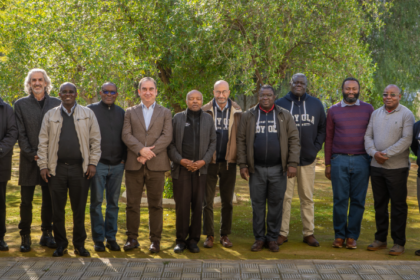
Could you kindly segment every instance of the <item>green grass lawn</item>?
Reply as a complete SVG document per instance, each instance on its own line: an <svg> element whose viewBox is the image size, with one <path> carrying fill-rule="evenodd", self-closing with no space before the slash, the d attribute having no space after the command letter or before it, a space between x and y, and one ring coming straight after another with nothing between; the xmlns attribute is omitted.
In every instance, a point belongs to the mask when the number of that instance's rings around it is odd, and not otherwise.
<svg viewBox="0 0 420 280"><path fill-rule="evenodd" d="M141 211L141 223L139 241L141 245L139 249L128 252L108 252L98 253L94 252L90 229L89 202L86 208L86 228L88 232L86 247L94 257L121 258L167 258L190 259L230 259L234 260L247 259L291 259L368 260L420 260L420 257L414 256L414 251L420 248L420 217L416 195L416 166L411 169L409 180L408 205L409 209L407 225L407 241L405 254L399 257L394 257L387 255L388 249L375 252L367 252L366 247L374 238L375 227L372 191L369 185L366 203L366 209L363 222L361 235L358 241L358 249L353 250L341 249L335 249L331 247L334 236L332 217L332 194L331 183L324 176L324 166L322 160L318 160L314 197L315 199L315 236L320 242L321 246L317 248L311 247L302 242L302 229L300 215L299 199L296 191L293 199L290 229L289 242L280 247L280 252L276 253L270 252L266 249L260 252L251 252L250 248L254 240L252 232L252 211L247 182L241 179L238 172L236 190L239 200L238 204L234 205L232 233L230 237L234 245L231 249L224 248L218 243L211 249L206 249L201 245L206 236L202 236L199 246L201 251L198 255L187 252L178 256L172 251L175 244L175 209L164 209L164 227L160 254L151 255L148 250L149 243L148 236L148 211L144 207ZM19 215L20 189L16 182L18 178L14 177L8 184L7 197L7 232L5 238L10 248L10 252L0 252L0 257L35 257L50 257L54 250L38 246L39 239L41 235L40 222L41 190L38 186L34 198L32 237L33 244L31 253L19 253L20 238L17 226L20 219ZM117 240L122 247L125 241L125 204L120 203ZM71 245L72 231L72 216L69 201L66 207L67 234ZM217 232L220 227L220 207L215 207L215 228ZM69 256L74 257L72 245L69 246ZM389 249L392 245L392 241L389 235ZM121 194L126 189L123 183Z"/></svg>

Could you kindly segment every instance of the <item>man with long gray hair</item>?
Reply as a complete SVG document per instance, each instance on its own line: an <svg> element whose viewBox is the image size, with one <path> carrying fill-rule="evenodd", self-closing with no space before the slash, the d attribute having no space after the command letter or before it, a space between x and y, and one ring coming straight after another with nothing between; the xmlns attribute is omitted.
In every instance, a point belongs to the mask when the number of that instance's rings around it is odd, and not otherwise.
<svg viewBox="0 0 420 280"><path fill-rule="evenodd" d="M21 238L20 252L29 252L31 248L32 203L36 185L41 185L42 191L41 222L42 235L40 241L40 245L55 248L56 244L52 232L52 209L51 198L47 183L42 180L40 174L40 170L37 164L38 157L37 154L39 139L38 138L43 118L46 112L62 103L59 99L49 95L52 88L51 80L44 69L31 69L25 80L24 89L28 96L20 98L14 105L18 130L19 134L18 140L20 148L19 183L21 187L20 221L19 226Z"/></svg>

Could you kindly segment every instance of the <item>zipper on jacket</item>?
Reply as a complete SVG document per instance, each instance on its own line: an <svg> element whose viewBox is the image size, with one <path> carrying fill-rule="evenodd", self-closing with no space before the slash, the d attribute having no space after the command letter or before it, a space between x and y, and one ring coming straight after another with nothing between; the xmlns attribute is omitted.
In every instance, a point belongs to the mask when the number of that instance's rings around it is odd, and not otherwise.
<svg viewBox="0 0 420 280"><path fill-rule="evenodd" d="M268 147L268 116L267 118L268 114L269 113L265 113L266 115L265 123L266 139L266 146L265 144L266 148L265 160L265 164L267 167L267 163Z"/></svg>
<svg viewBox="0 0 420 280"><path fill-rule="evenodd" d="M196 138L195 123L195 117L196 116L192 115L193 131L193 145L194 143L193 148L194 152L193 153L193 161L195 160L196 156Z"/></svg>
<svg viewBox="0 0 420 280"><path fill-rule="evenodd" d="M224 111L222 111L221 126L222 130L221 135L221 140L223 140L223 134L224 132L223 127ZM221 150L221 146L223 145L219 145L219 154ZM217 160L217 154L216 156L216 162ZM218 108L215 109L218 110Z"/></svg>

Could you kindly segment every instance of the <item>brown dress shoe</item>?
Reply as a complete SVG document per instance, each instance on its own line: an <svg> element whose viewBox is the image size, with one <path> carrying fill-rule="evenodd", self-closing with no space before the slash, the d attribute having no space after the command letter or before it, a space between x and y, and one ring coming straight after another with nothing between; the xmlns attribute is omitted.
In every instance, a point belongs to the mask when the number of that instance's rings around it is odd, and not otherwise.
<svg viewBox="0 0 420 280"><path fill-rule="evenodd" d="M214 237L212 236L207 236L206 240L204 242L204 247L207 248L212 248L213 246L214 241Z"/></svg>
<svg viewBox="0 0 420 280"><path fill-rule="evenodd" d="M347 238L346 241L346 248L349 249L356 249L357 247L357 243L355 239L351 238Z"/></svg>
<svg viewBox="0 0 420 280"><path fill-rule="evenodd" d="M256 251L261 251L263 248L265 242L260 240L256 240L252 246L251 249L251 251L258 252Z"/></svg>
<svg viewBox="0 0 420 280"><path fill-rule="evenodd" d="M229 239L227 235L223 235L225 236L221 236L220 241L220 242L224 247L229 248L233 246L232 242Z"/></svg>
<svg viewBox="0 0 420 280"><path fill-rule="evenodd" d="M280 246L284 243L288 242L288 238L284 236L280 235L279 235L277 240L277 244Z"/></svg>
<svg viewBox="0 0 420 280"><path fill-rule="evenodd" d="M332 246L332 247L337 248L342 248L344 244L344 239L340 238L336 238L333 243Z"/></svg>
<svg viewBox="0 0 420 280"><path fill-rule="evenodd" d="M320 246L319 242L318 242L314 236L315 235L311 235L307 236L303 238L303 242L308 244L309 246L318 247Z"/></svg>
<svg viewBox="0 0 420 280"><path fill-rule="evenodd" d="M128 251L139 247L139 244L137 240L132 238L127 238L126 244L125 244L123 248L125 250L123 251Z"/></svg>
<svg viewBox="0 0 420 280"><path fill-rule="evenodd" d="M277 241L269 241L268 243L268 247L271 252L277 252L279 251L279 247L277 243Z"/></svg>
<svg viewBox="0 0 420 280"><path fill-rule="evenodd" d="M160 250L160 242L158 241L153 241L150 246L149 249L150 252L153 253L158 253Z"/></svg>

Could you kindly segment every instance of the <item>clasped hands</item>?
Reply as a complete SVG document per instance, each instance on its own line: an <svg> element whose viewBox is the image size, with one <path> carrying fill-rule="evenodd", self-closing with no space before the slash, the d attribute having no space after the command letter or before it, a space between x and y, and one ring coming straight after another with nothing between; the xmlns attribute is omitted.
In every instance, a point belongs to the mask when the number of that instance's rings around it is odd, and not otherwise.
<svg viewBox="0 0 420 280"><path fill-rule="evenodd" d="M154 146L150 147L145 147L143 148L139 151L140 155L141 156L137 157L137 161L143 164L143 165L145 164L147 160L151 160L154 157L156 157L156 155L152 150L156 147Z"/></svg>
<svg viewBox="0 0 420 280"><path fill-rule="evenodd" d="M205 165L205 161L204 160L200 160L196 161L195 162L187 159L182 159L180 162L181 165L185 167L188 171L193 172L197 171L198 170Z"/></svg>
<svg viewBox="0 0 420 280"><path fill-rule="evenodd" d="M389 158L386 153L384 153L379 151L374 154L374 157L378 164L384 164L386 160L390 159Z"/></svg>

